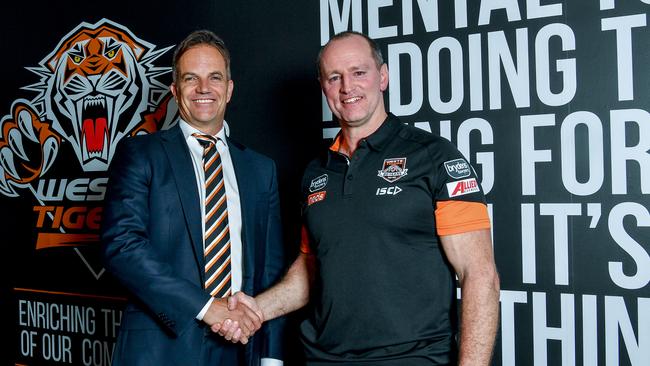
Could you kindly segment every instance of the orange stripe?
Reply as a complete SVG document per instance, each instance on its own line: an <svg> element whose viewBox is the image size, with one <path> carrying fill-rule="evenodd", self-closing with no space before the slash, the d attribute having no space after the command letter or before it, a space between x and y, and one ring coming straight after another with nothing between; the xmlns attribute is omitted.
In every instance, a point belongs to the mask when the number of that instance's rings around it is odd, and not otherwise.
<svg viewBox="0 0 650 366"><path fill-rule="evenodd" d="M225 235L229 232L229 228L227 226L219 235L218 237L213 240L211 244L210 244L205 248L204 253L206 255L210 253L214 247L214 246L218 244Z"/></svg>
<svg viewBox="0 0 650 366"><path fill-rule="evenodd" d="M206 222L213 216L215 212L219 210L219 209L226 201L226 196L224 195L217 203L215 207L213 207L207 215L206 218Z"/></svg>
<svg viewBox="0 0 650 366"><path fill-rule="evenodd" d="M85 234L63 233L39 233L38 236L36 246L36 250L39 250L54 247L61 247L82 246L99 242L99 234Z"/></svg>
<svg viewBox="0 0 650 366"><path fill-rule="evenodd" d="M212 277L209 281L205 283L205 288L209 288L212 283L216 278L217 277Z"/></svg>
<svg viewBox="0 0 650 366"><path fill-rule="evenodd" d="M213 242L217 242L222 239L225 234L226 236L226 232L229 231L229 227L227 225L226 227ZM216 229L217 231L217 227L219 227L219 225L215 225L211 227L205 235L206 238L209 238ZM226 216L228 216L228 213L226 213Z"/></svg>
<svg viewBox="0 0 650 366"><path fill-rule="evenodd" d="M216 227L220 226L222 222L228 218L228 211L224 211L222 217L215 223L215 227Z"/></svg>
<svg viewBox="0 0 650 366"><path fill-rule="evenodd" d="M222 282L221 286L220 286L213 291L212 290L211 295L213 295L221 291L221 290L226 284L230 285L230 283L231 275L229 274L226 279Z"/></svg>
<svg viewBox="0 0 650 366"><path fill-rule="evenodd" d="M206 264L204 271L207 273L210 268L216 263L216 257L213 257L212 260L211 260L207 263Z"/></svg>
<svg viewBox="0 0 650 366"><path fill-rule="evenodd" d="M213 180L217 178L218 174L222 171L222 167L221 165L205 183L206 186L208 186Z"/></svg>
<svg viewBox="0 0 650 366"><path fill-rule="evenodd" d="M227 268L228 268L231 262L231 258L230 258L224 262L221 267L215 274L215 278L219 277L222 272Z"/></svg>
<svg viewBox="0 0 650 366"><path fill-rule="evenodd" d="M205 238L207 238L219 227L219 223L223 221L228 215L227 211L224 211L225 214L224 215L218 222L211 226L205 234Z"/></svg>
<svg viewBox="0 0 650 366"><path fill-rule="evenodd" d="M218 273L214 274L208 282L206 282L205 287L207 288L218 278L218 274L222 272L223 272L223 268L225 268L225 265ZM230 263L230 259L229 258L226 262L226 263ZM231 276L229 273L228 278ZM224 283L227 282L226 280Z"/></svg>
<svg viewBox="0 0 650 366"><path fill-rule="evenodd" d="M226 293L221 297L224 298L228 297L232 295L232 289L229 288ZM214 292L209 294L214 297L216 295L217 291L212 291Z"/></svg>
<svg viewBox="0 0 650 366"><path fill-rule="evenodd" d="M207 223L212 217L219 209L223 204L226 200L226 195L222 196L218 202L217 202L215 207L211 208L209 212L206 212L206 217L205 222Z"/></svg>
<svg viewBox="0 0 650 366"><path fill-rule="evenodd" d="M435 211L436 229L438 235L450 235L483 229L489 229L491 226L486 204L477 202L457 201L443 201L437 202Z"/></svg>
<svg viewBox="0 0 650 366"><path fill-rule="evenodd" d="M218 157L220 157L219 153L217 152L216 154L212 156L210 160L206 162L204 162L204 170L207 171L210 166L216 161Z"/></svg>
<svg viewBox="0 0 650 366"><path fill-rule="evenodd" d="M206 264L205 268L205 272L208 272L211 267L222 257L224 253L228 252L228 251L230 247L230 242L228 242L222 247L221 252L222 253L218 253Z"/></svg>
<svg viewBox="0 0 650 366"><path fill-rule="evenodd" d="M220 243L219 242L215 240L215 241L203 251L203 256L206 257L210 254L216 245ZM230 240L228 240L228 241L222 244L221 247L220 251L224 249L222 248L229 247L230 247ZM217 254L219 254L218 251Z"/></svg>
<svg viewBox="0 0 650 366"><path fill-rule="evenodd" d="M80 297L84 298L105 299L112 300L127 301L127 298L121 297L114 297L108 296L94 295L75 293L65 292L51 291L41 290L22 288L14 288L14 291L23 292L43 293L45 294L60 295Z"/></svg>
<svg viewBox="0 0 650 366"><path fill-rule="evenodd" d="M229 253L230 245L230 241L226 242L228 243L225 243L222 249L218 254L219 255L214 257L217 257L217 261L221 259L225 253Z"/></svg>
<svg viewBox="0 0 650 366"><path fill-rule="evenodd" d="M228 297L232 295L232 289L229 288L226 292L222 297L223 298L224 298ZM212 291L214 292L209 294L212 296L215 296L216 295L216 291Z"/></svg>
<svg viewBox="0 0 650 366"><path fill-rule="evenodd" d="M207 197L205 202L206 204L207 205L221 189L222 186L223 188L224 182L225 181L221 181L217 187L211 193L209 197Z"/></svg>

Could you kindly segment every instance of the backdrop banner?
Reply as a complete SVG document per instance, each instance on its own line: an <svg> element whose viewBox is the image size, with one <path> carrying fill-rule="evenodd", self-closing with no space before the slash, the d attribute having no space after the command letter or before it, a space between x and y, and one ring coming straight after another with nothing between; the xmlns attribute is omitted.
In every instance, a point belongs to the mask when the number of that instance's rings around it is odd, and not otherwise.
<svg viewBox="0 0 650 366"><path fill-rule="evenodd" d="M289 4L250 1L183 4L167 0L134 4L120 2L74 5L20 3L3 4L0 44L6 56L0 102L0 222L5 253L0 294L0 325L9 337L0 356L1 364L30 365L109 365L127 294L107 272L99 259L99 234L108 170L119 141L174 126L179 113L169 90L173 47L192 31L207 27L223 37L231 51L234 93L226 115L233 138L273 158L278 164L286 244L290 255L298 253L300 176L306 163L338 133L338 125L319 90L315 61L320 46L341 30L363 31L379 43L389 70L389 88L384 97L389 110L407 123L453 141L474 167L488 199L496 260L501 279L501 320L493 365L649 365L650 355L650 33L648 26L649 0L542 1L326 0ZM286 365L301 365L296 326L302 314L291 315Z"/></svg>

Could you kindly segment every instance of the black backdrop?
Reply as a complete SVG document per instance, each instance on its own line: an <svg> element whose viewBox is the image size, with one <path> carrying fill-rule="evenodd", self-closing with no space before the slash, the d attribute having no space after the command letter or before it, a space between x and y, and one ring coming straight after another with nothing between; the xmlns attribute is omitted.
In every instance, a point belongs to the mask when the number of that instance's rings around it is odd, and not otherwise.
<svg viewBox="0 0 650 366"><path fill-rule="evenodd" d="M224 37L231 51L234 94L226 115L234 138L277 161L288 251L295 255L299 215L298 188L301 170L337 125L322 105L314 61L321 43L336 31L349 28L368 32L381 44L392 73L387 104L408 123L444 135L461 148L481 176L492 214L496 260L502 279L502 327L495 352L494 365L648 364L650 359L650 212L650 121L648 4L644 1L501 1L398 1L323 0L310 2L119 2L6 2L1 6L0 45L5 57L0 97L2 174L6 173L9 156L19 159L9 133L16 101L36 101L41 78L34 70L79 25L109 24L160 49L173 46L194 29L209 28ZM104 170L83 170L69 141L62 140L50 168L27 185L4 183L0 196L0 227L3 239L1 306L2 328L7 335L0 355L2 364L53 364L106 365L125 293L101 269L93 237L82 243L44 247L41 233L97 234L90 211L101 205ZM38 200L39 187L68 185L64 199ZM150 62L154 67L170 67L172 48ZM293 350L287 364L299 364L295 328L288 339ZM26 150L32 164L40 162L39 143ZM155 79L166 86L172 80L168 72ZM68 322L63 314L77 315L77 321Z"/></svg>

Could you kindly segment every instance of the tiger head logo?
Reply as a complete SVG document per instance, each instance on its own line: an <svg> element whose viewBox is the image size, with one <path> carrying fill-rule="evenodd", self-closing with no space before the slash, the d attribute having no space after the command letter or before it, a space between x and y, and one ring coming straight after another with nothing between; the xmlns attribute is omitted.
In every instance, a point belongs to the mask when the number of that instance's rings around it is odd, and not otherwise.
<svg viewBox="0 0 650 366"><path fill-rule="evenodd" d="M163 76L170 76L172 68L154 66L155 61L173 47L160 48L137 37L126 27L103 18L94 24L83 22L65 35L54 49L35 66L26 68L40 77L35 83L21 88L37 93L32 99L20 98L13 101L9 113L0 117L0 194L8 197L33 196L35 217L34 227L37 232L35 246L37 250L59 247L73 247L93 276L98 280L105 270L91 257L86 258L84 253L91 252L99 240L99 221L108 179L104 173L108 169L119 141L130 136L149 133L172 127L177 122L178 109L167 86L156 79ZM69 163L75 161L73 153L80 166Z"/></svg>
<svg viewBox="0 0 650 366"><path fill-rule="evenodd" d="M43 116L51 122L51 128L71 144L84 171L103 171L107 170L117 144L122 138L129 135L146 120L146 112L158 105L168 89L165 85L157 81L155 77L170 72L170 68L153 67L152 62L172 47L154 50L155 46L136 37L127 29L105 18L94 25L83 23L66 35L55 49L39 63L40 67L28 68L41 76L41 82L25 88L41 92L34 100L35 106L43 111Z"/></svg>

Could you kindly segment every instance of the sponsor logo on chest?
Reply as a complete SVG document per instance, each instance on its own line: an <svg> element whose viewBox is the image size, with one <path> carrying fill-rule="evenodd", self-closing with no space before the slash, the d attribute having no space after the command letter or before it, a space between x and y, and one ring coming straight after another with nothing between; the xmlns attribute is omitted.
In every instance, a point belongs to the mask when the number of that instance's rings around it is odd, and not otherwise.
<svg viewBox="0 0 650 366"><path fill-rule="evenodd" d="M448 192L450 198L464 195L472 193L479 192L480 188L475 178L466 179L454 182L448 183L446 185Z"/></svg>
<svg viewBox="0 0 650 366"><path fill-rule="evenodd" d="M406 158L392 158L388 159L385 159L383 165L382 169L378 171L378 176L382 178L390 183L394 182L403 177L407 175L408 170L406 167Z"/></svg>
<svg viewBox="0 0 650 366"><path fill-rule="evenodd" d="M403 191L399 186L392 186L390 187L383 187L377 188L376 195L377 196L391 195L393 196Z"/></svg>
<svg viewBox="0 0 650 366"><path fill-rule="evenodd" d="M321 191L309 195L307 201L308 206L310 206L313 204L324 200L326 196L326 191Z"/></svg>
<svg viewBox="0 0 650 366"><path fill-rule="evenodd" d="M328 181L328 177L327 173L317 177L313 179L312 180L310 184L309 190L310 192L314 192L322 189L327 185Z"/></svg>

